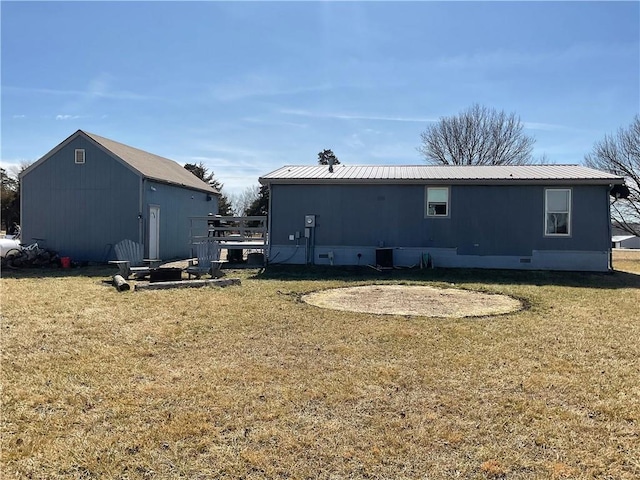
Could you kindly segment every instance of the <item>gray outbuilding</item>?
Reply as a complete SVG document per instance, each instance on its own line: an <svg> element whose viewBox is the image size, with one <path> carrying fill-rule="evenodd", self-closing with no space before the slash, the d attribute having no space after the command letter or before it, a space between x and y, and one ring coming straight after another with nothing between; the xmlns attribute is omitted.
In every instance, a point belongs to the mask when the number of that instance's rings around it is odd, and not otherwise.
<svg viewBox="0 0 640 480"><path fill-rule="evenodd" d="M145 257L161 259L186 258L191 254L189 217L217 214L219 192L174 161L97 135L78 130L20 174L22 239L24 244L37 242L77 261L105 262L114 258L114 245L125 238L144 244Z"/></svg>
<svg viewBox="0 0 640 480"><path fill-rule="evenodd" d="M628 249L640 249L640 237L632 234L625 230L621 228L614 225L612 229L612 240L611 238L613 248ZM632 226L636 231L640 231L640 225L636 224L632 224Z"/></svg>
<svg viewBox="0 0 640 480"><path fill-rule="evenodd" d="M268 259L270 263L399 266L417 266L598 271L609 271L611 250L610 188L624 183L623 178L576 165L484 166L338 166L285 166L259 178L260 182L270 188Z"/></svg>

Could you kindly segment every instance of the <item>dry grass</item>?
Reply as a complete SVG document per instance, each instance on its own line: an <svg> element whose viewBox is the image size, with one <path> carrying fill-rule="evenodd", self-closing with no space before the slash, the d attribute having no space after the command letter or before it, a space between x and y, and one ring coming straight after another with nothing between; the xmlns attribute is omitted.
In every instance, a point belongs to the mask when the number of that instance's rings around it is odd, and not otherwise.
<svg viewBox="0 0 640 480"><path fill-rule="evenodd" d="M614 251L614 266L616 270L631 272L640 272L640 250L622 249L618 249Z"/></svg>
<svg viewBox="0 0 640 480"><path fill-rule="evenodd" d="M474 317L510 313L520 310L523 306L521 301L505 295L491 294L457 288L438 288L421 285L378 285L374 284L323 290L306 294L301 298L307 303L323 308L364 313L453 318Z"/></svg>
<svg viewBox="0 0 640 480"><path fill-rule="evenodd" d="M89 269L19 273L2 279L2 478L197 478L383 478L634 479L640 477L640 346L640 259L619 259L622 271L611 275L458 271L396 272L388 279L357 271L283 269L256 276L254 271L237 271L244 283L237 287L119 293L101 283L112 270ZM452 319L376 315L320 309L299 301L303 294L321 289L376 283L451 286L510 295L523 300L529 308L506 316Z"/></svg>

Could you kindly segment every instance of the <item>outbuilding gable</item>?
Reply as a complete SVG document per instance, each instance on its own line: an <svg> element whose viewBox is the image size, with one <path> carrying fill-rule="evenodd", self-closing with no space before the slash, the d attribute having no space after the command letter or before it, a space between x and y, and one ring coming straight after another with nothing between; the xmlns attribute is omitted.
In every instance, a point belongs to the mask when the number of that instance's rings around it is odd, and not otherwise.
<svg viewBox="0 0 640 480"><path fill-rule="evenodd" d="M78 130L29 167L20 176L25 176L42 165L59 152L72 144L78 144L78 140L86 142L100 149L107 154L140 177L146 179L213 194L219 194L219 192L174 161L113 140L80 130ZM74 163L84 163L91 160L81 152L85 148L75 148L69 160Z"/></svg>

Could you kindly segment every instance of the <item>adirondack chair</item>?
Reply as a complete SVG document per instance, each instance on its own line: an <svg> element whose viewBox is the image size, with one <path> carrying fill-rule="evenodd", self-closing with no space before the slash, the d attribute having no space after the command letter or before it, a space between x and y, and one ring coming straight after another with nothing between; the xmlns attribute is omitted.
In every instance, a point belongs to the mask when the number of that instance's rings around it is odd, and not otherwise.
<svg viewBox="0 0 640 480"><path fill-rule="evenodd" d="M218 241L211 239L207 239L194 244L196 258L190 259L186 271L189 277L194 276L199 279L203 274L210 274L212 277L217 278L223 275L221 269L223 263L220 259L220 245Z"/></svg>
<svg viewBox="0 0 640 480"><path fill-rule="evenodd" d="M116 254L117 260L109 263L116 264L119 270L119 274L126 279L132 274L137 278L140 278L150 274L151 267L162 262L159 260L148 260L143 258L144 248L142 244L134 242L128 239L124 239L115 245L114 249Z"/></svg>

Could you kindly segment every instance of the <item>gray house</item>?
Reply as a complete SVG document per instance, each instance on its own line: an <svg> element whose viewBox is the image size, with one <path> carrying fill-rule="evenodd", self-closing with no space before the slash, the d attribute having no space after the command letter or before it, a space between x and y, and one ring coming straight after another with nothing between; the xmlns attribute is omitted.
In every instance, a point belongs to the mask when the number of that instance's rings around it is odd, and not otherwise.
<svg viewBox="0 0 640 480"><path fill-rule="evenodd" d="M504 166L338 166L285 166L260 178L260 182L270 188L268 259L272 263L399 266L430 265L437 267L459 267L607 271L610 267L611 237L609 192L613 185L623 184L623 178L580 166L566 165Z"/></svg>
<svg viewBox="0 0 640 480"><path fill-rule="evenodd" d="M114 245L121 240L128 239L144 244L147 258L171 259L188 257L191 253L189 216L204 216L218 213L218 192L174 161L92 134L78 130L32 165L21 174L21 218L23 243L39 242L74 260L103 262L114 258Z"/></svg>

